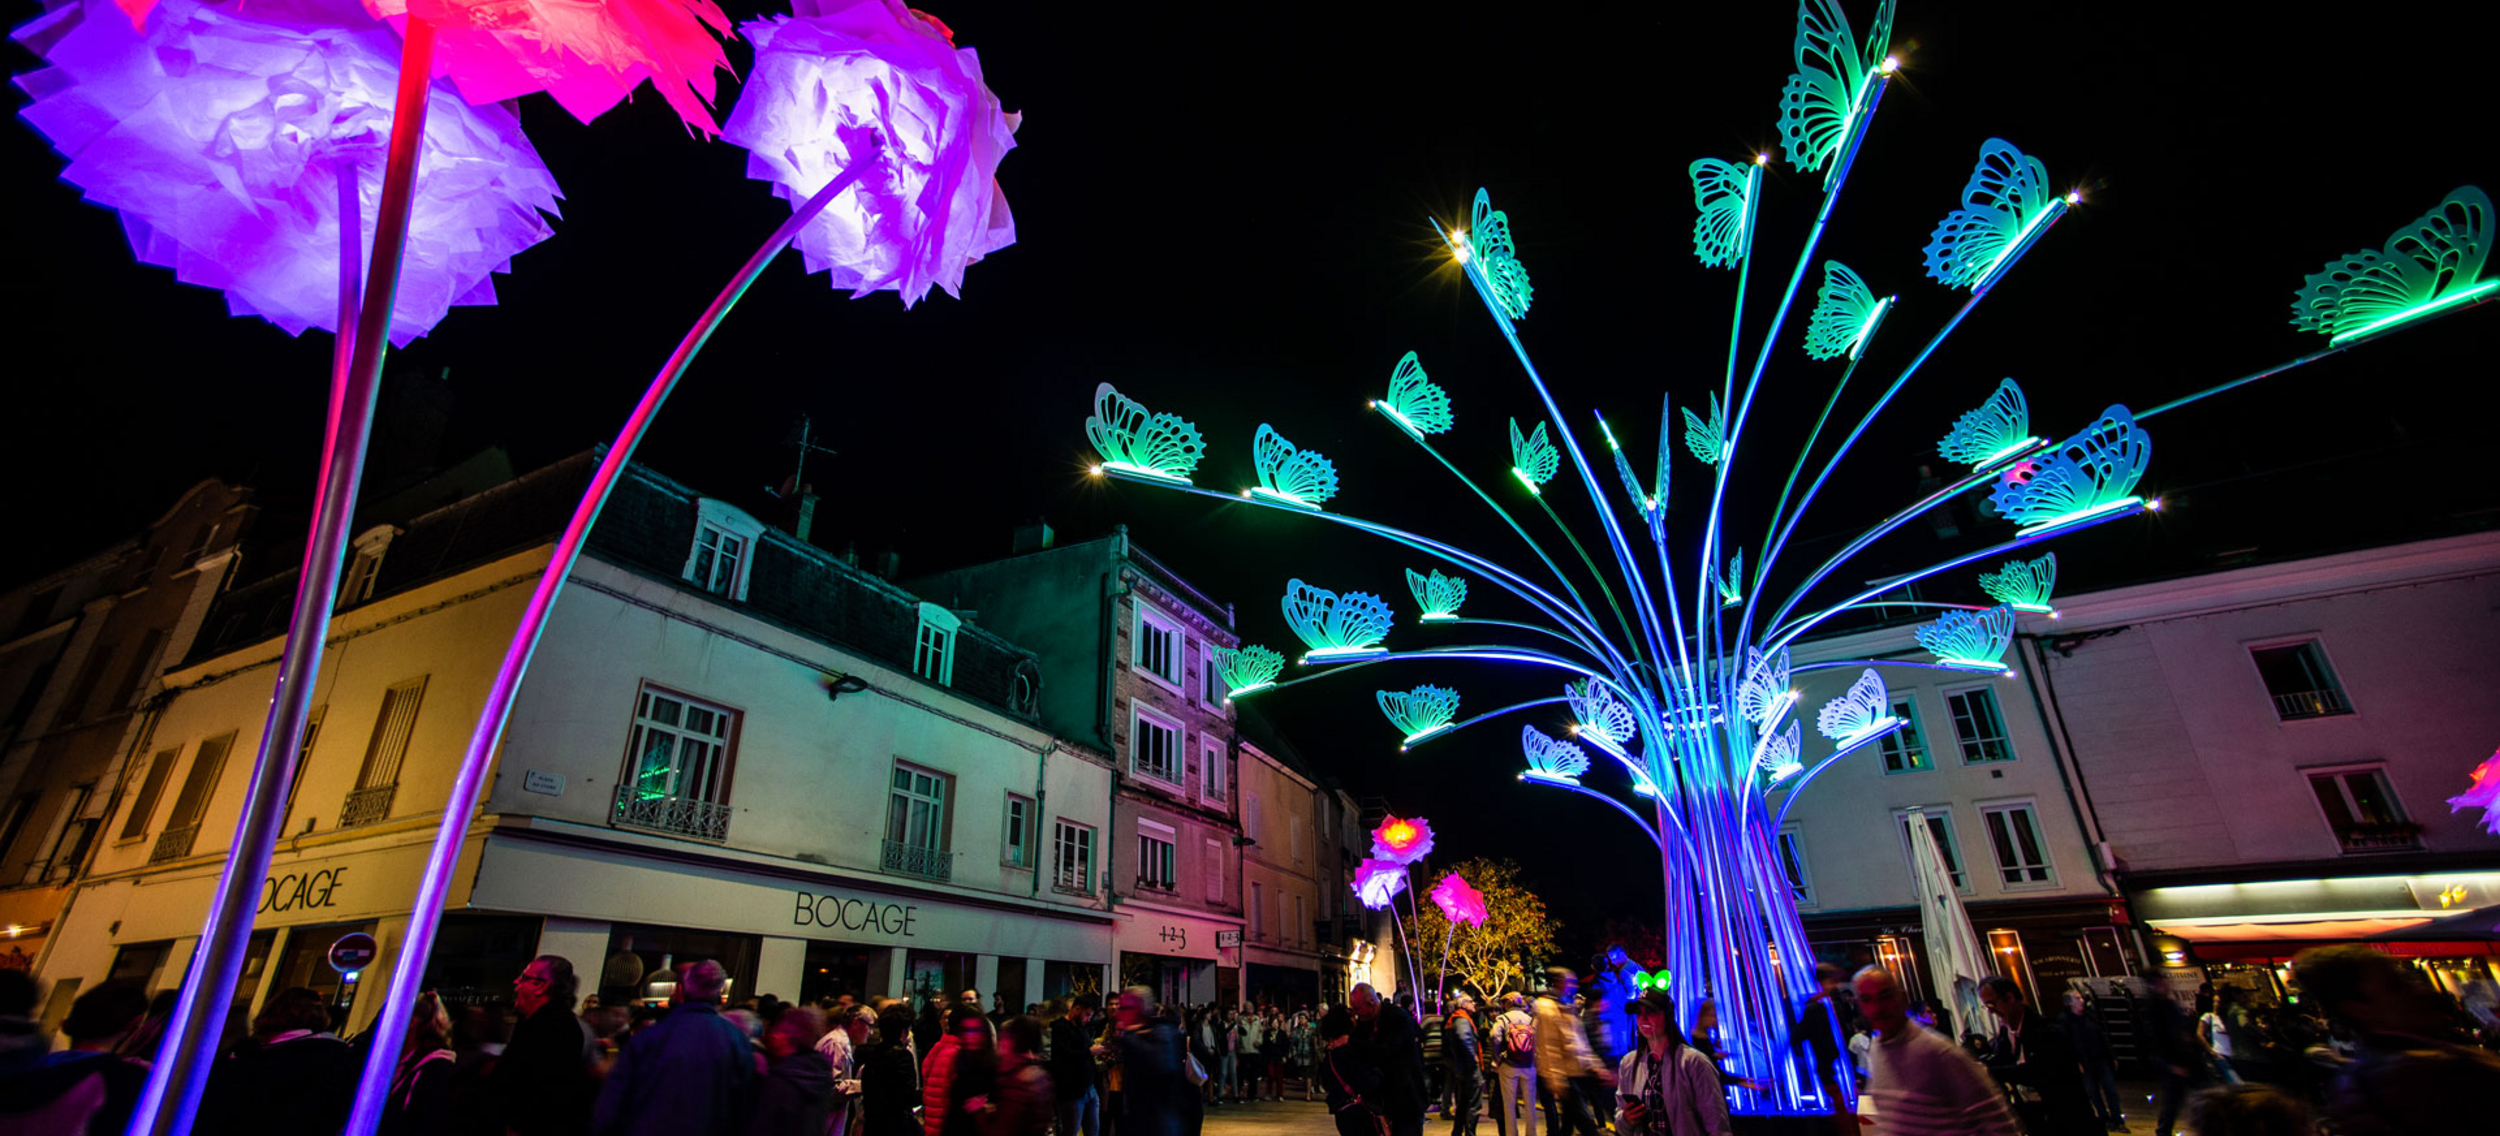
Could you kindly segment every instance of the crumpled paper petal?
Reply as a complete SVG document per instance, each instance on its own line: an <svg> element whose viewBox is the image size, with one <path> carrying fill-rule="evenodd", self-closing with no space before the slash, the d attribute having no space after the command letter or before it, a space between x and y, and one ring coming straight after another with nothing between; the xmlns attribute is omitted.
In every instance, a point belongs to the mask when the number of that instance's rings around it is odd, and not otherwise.
<svg viewBox="0 0 2500 1136"><path fill-rule="evenodd" d="M716 95L715 71L730 69L718 37L730 33L730 20L713 0L362 0L368 11L404 32L407 18L424 19L437 29L435 77L452 79L468 102L484 105L543 90L585 124L617 104L647 78L690 128L710 137L720 133L708 109Z"/></svg>
<svg viewBox="0 0 2500 1136"><path fill-rule="evenodd" d="M895 290L908 308L935 286L958 298L966 266L1014 241L1013 219L995 176L1020 122L984 84L975 51L955 48L942 26L892 0L795 0L795 15L747 22L740 29L756 48L755 60L722 137L749 150L748 176L775 184L775 193L797 206L863 156L879 163L823 211L795 240L808 272L827 272L832 285L861 297L878 290Z"/></svg>
<svg viewBox="0 0 2500 1136"><path fill-rule="evenodd" d="M346 169L356 178L362 261L370 248L396 91L399 44L353 0L253 0L247 5L161 0L143 34L119 18L83 19L77 4L59 7L19 31L18 38L52 65L16 80L34 101L21 112L69 161L62 175L92 201L118 211L137 259L170 268L185 283L223 290L233 314L261 317L295 335L310 327L336 332L341 241L339 178ZM390 337L401 346L440 323L452 305L493 303L490 274L508 270L512 256L551 235L560 192L507 106L472 107L438 83L434 85Z"/></svg>
<svg viewBox="0 0 2500 1136"><path fill-rule="evenodd" d="M1484 895L1470 885L1456 872L1446 875L1428 892L1428 896L1452 923L1465 923L1479 928L1490 918Z"/></svg>
<svg viewBox="0 0 2500 1136"><path fill-rule="evenodd" d="M1434 834L1428 821L1422 818L1404 819L1391 815L1385 817L1383 822L1371 833L1373 857L1398 864L1411 864L1430 854L1434 846Z"/></svg>
<svg viewBox="0 0 2500 1136"><path fill-rule="evenodd" d="M1368 857L1359 864L1350 886L1366 909L1378 910L1388 906L1395 896L1406 889L1408 882L1406 864Z"/></svg>
<svg viewBox="0 0 2500 1136"><path fill-rule="evenodd" d="M2471 807L2484 808L2483 826L2491 834L2500 836L2500 752L2496 752L2484 761L2471 773L2471 787L2466 793L2447 799L2453 813Z"/></svg>

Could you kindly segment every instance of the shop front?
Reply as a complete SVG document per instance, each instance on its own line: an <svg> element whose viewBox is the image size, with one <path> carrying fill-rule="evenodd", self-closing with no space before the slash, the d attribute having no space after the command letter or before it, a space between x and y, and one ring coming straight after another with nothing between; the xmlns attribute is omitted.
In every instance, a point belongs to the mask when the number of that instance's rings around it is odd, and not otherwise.
<svg viewBox="0 0 2500 1136"><path fill-rule="evenodd" d="M2421 875L2356 876L2156 886L2134 893L2134 910L2151 929L2165 987L2185 1004L2198 989L2236 987L2255 1005L2271 1005L2292 993L2290 963L2302 949L2339 943L2361 943L2412 962L2439 987L2461 998L2471 982L2500 980L2500 933L2476 914L2500 904L2500 871Z"/></svg>
<svg viewBox="0 0 2500 1136"><path fill-rule="evenodd" d="M1241 925L1237 920L1213 919L1129 899L1120 906L1115 940L1120 987L1142 986L1154 991L1158 1001L1168 1006L1197 1005L1238 999L1242 949L1239 944Z"/></svg>

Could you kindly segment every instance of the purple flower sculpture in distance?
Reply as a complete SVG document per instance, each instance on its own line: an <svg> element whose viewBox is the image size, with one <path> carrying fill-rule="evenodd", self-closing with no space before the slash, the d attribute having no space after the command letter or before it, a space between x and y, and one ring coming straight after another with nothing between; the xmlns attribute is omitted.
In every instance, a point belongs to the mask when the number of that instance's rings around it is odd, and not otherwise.
<svg viewBox="0 0 2500 1136"><path fill-rule="evenodd" d="M1351 888L1367 909L1378 910L1388 907L1394 898L1406 889L1408 882L1406 865L1381 859L1367 858L1358 865Z"/></svg>
<svg viewBox="0 0 2500 1136"><path fill-rule="evenodd" d="M1020 116L1003 112L999 100L984 84L975 51L955 48L944 25L893 0L795 0L795 15L747 22L740 29L755 47L755 58L723 137L749 150L748 172L797 207L855 162L877 163L853 187L825 208L795 239L808 272L827 272L834 287L851 289L855 297L894 289L908 308L935 286L958 297L966 266L1014 241L1013 220L994 173L1013 143Z"/></svg>
<svg viewBox="0 0 2500 1136"><path fill-rule="evenodd" d="M15 80L34 100L21 112L68 160L62 176L92 201L118 211L137 259L172 269L178 280L223 291L233 314L261 317L295 335L310 327L336 331L342 246L341 174L354 178L356 263L370 243L395 101L399 48L395 35L352 0L253 0L245 5L162 0L143 33L118 17L94 18L75 2L56 7L15 34L50 65ZM549 236L560 192L509 107L469 105L438 84L432 97L404 264L394 304L391 339L400 346L441 322L451 306L495 303L491 274L509 270L512 256Z"/></svg>

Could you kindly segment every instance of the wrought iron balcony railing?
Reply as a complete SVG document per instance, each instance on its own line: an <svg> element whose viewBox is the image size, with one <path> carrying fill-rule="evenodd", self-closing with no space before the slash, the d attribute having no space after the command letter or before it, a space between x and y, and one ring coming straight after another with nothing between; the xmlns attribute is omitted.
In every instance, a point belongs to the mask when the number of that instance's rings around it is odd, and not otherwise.
<svg viewBox="0 0 2500 1136"><path fill-rule="evenodd" d="M190 855L199 829L197 824L187 826L171 827L161 833L150 853L149 863L154 864L183 858Z"/></svg>
<svg viewBox="0 0 2500 1136"><path fill-rule="evenodd" d="M2291 720L2352 714L2351 706L2341 691L2332 689L2274 694L2272 698L2280 720Z"/></svg>
<svg viewBox="0 0 2500 1136"><path fill-rule="evenodd" d="M953 853L947 850L886 839L883 843L882 867L885 871L939 881L951 880Z"/></svg>
<svg viewBox="0 0 2500 1136"><path fill-rule="evenodd" d="M672 796L643 798L629 786L619 786L612 814L612 825L654 831L717 843L725 841L732 810L727 803Z"/></svg>
<svg viewBox="0 0 2500 1136"><path fill-rule="evenodd" d="M341 829L376 823L387 818L396 794L396 783L354 790L347 796L338 822Z"/></svg>
<svg viewBox="0 0 2500 1136"><path fill-rule="evenodd" d="M2420 847L2421 824L2411 822L2385 822L2348 825L2337 829L2336 833L2344 853L2394 851L2408 850Z"/></svg>

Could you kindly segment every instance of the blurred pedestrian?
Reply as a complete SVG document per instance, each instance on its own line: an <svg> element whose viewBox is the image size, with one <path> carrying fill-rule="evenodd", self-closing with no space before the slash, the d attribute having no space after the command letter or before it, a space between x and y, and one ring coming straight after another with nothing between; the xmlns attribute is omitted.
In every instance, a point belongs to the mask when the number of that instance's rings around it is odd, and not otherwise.
<svg viewBox="0 0 2500 1136"><path fill-rule="evenodd" d="M331 1031L329 1007L321 993L295 986L271 996L253 1022L254 1044L217 1063L210 1073L193 1128L194 1136L333 1136L346 1124L360 1070L354 1051Z"/></svg>
<svg viewBox="0 0 2500 1136"><path fill-rule="evenodd" d="M2332 1083L2326 1113L2345 1136L2459 1136L2492 1131L2494 1101L2500 1101L2500 1056L2458 1043L2445 1008L2418 971L2405 962L2360 944L2344 944L2302 951L2293 961L2293 974L2304 995L2359 1034L2355 1056Z"/></svg>
<svg viewBox="0 0 2500 1136"><path fill-rule="evenodd" d="M862 1136L920 1136L921 1129L914 1113L919 1104L919 1086L911 1039L915 1016L902 1003L889 1003L876 1017L877 1040L855 1051L860 1103L860 1127Z"/></svg>
<svg viewBox="0 0 2500 1136"><path fill-rule="evenodd" d="M148 1016L149 998L137 983L125 980L104 982L77 997L61 1027L69 1048L55 1052L34 1051L29 1059L8 1062L8 1070L0 1073L0 1133L52 1136L121 1136L148 1076L148 1063L117 1053L127 1039L141 1030Z"/></svg>
<svg viewBox="0 0 2500 1136"><path fill-rule="evenodd" d="M1449 1115L1452 1136L1473 1136L1483 1100L1482 1048L1475 1024L1476 1003L1470 995L1460 991L1449 1000L1449 1009L1440 1026L1442 1056L1446 1066L1445 1081L1449 1091Z"/></svg>
<svg viewBox="0 0 2500 1136"><path fill-rule="evenodd" d="M1353 1044L1361 1047L1378 1080L1375 1102L1381 1115L1386 1119L1390 1136L1420 1136L1427 1097L1422 1046L1417 1023L1403 1005L1382 999L1369 983L1356 985L1349 993L1349 1009L1356 1022Z"/></svg>
<svg viewBox="0 0 2500 1136"><path fill-rule="evenodd" d="M1547 973L1547 991L1534 1002L1535 1061L1546 1124L1552 1136L1597 1136L1598 1128L1588 1102L1587 1085L1593 1080L1611 1080L1614 1072L1598 1062L1587 1041L1576 1012L1571 1009L1577 994L1577 974L1565 967L1551 967Z"/></svg>
<svg viewBox="0 0 2500 1136"><path fill-rule="evenodd" d="M1185 1052L1178 1030L1170 1019L1151 1015L1152 993L1142 986L1125 989L1115 1002L1112 1051L1118 1067L1121 1087L1117 1126L1122 1136L1179 1136L1194 1095L1181 1070Z"/></svg>
<svg viewBox="0 0 2500 1136"><path fill-rule="evenodd" d="M1095 1082L1095 1061L1091 1051L1091 1024L1101 1003L1097 995L1083 994L1065 1003L1064 1011L1053 1018L1048 1029L1049 1070L1056 1100L1055 1127L1058 1136L1099 1136L1101 1101Z"/></svg>
<svg viewBox="0 0 2500 1136"><path fill-rule="evenodd" d="M2218 1086L2200 1091L2191 1098L2186 1109L2188 1127L2197 1136L2314 1136L2316 1130L2307 1105L2271 1086L2254 1084Z"/></svg>
<svg viewBox="0 0 2500 1136"><path fill-rule="evenodd" d="M1822 961L1816 965L1817 991L1802 1005L1791 1033L1792 1044L1806 1048L1810 1056L1816 1084L1834 1122L1845 1127L1855 1122L1849 1114L1848 1097L1842 1090L1843 1058L1847 1050L1848 1026L1859 1013L1850 1001L1848 972L1838 964ZM1705 1047L1715 1065L1723 1060L1713 1037Z"/></svg>
<svg viewBox="0 0 2500 1136"><path fill-rule="evenodd" d="M593 1112L591 1129L595 1136L730 1136L743 1130L758 1075L747 1036L723 1018L720 1002L728 977L718 961L702 960L685 965L676 985L676 1003L665 1017L634 1035L603 1085Z"/></svg>
<svg viewBox="0 0 2500 1136"><path fill-rule="evenodd" d="M595 1031L572 1011L578 994L578 978L570 961L563 956L543 955L531 960L514 980L514 1007L520 1016L488 1079L501 1129L523 1136L579 1136L586 1131L595 1089L589 1070L594 1053Z"/></svg>
<svg viewBox="0 0 2500 1136"><path fill-rule="evenodd" d="M2084 993L2071 991L2064 996L2065 1012L2058 1023L2074 1051L2085 1085L2087 1098L2103 1127L2110 1131L2128 1131L2117 1088L2114 1063L2106 1037L2089 998Z"/></svg>
<svg viewBox="0 0 2500 1136"><path fill-rule="evenodd" d="M453 1121L453 1084L456 1056L450 1043L451 1021L437 993L421 992L412 1010L378 1128L379 1136L436 1136L451 1129Z"/></svg>
<svg viewBox="0 0 2500 1136"><path fill-rule="evenodd" d="M1675 1004L1664 990L1649 990L1633 1001L1638 1045L1619 1062L1615 1085L1620 1103L1618 1132L1623 1136L1731 1136L1724 1089L1716 1070L1707 1057L1688 1045L1675 1020Z"/></svg>
<svg viewBox="0 0 2500 1136"><path fill-rule="evenodd" d="M27 1067L41 1060L49 1050L49 1041L34 1013L38 989L33 977L25 970L0 968L0 1077Z"/></svg>
<svg viewBox="0 0 2500 1136"><path fill-rule="evenodd" d="M823 1136L830 1131L834 1094L834 1072L832 1064L814 1045L826 1032L821 1013L809 1005L783 1006L763 1039L770 1061L746 1129L748 1136Z"/></svg>
<svg viewBox="0 0 2500 1136"><path fill-rule="evenodd" d="M1907 999L1892 973L1872 965L1857 972L1853 982L1858 1007L1875 1028L1877 1040L1870 1062L1871 1070L1866 1093L1874 1105L1873 1130L1881 1136L2015 1136L2018 1126L2000 1091L1976 1059L1943 1036L1909 1021Z"/></svg>
<svg viewBox="0 0 2500 1136"><path fill-rule="evenodd" d="M993 1024L997 1034L996 1077L985 1098L975 1098L968 1102L971 1130L979 1136L1049 1136L1057 1109L1056 1095L1042 1058L1044 1032L1041 1021L1026 1015L1014 1015Z"/></svg>
<svg viewBox="0 0 2500 1136"><path fill-rule="evenodd" d="M1980 1001L2005 1027L1992 1044L1986 1062L1993 1077L2015 1090L2017 1115L2031 1136L2089 1136L2106 1128L2087 1100L2081 1068L2068 1036L2030 1006L2019 984L2004 976L1992 975L1980 982Z"/></svg>
<svg viewBox="0 0 2500 1136"><path fill-rule="evenodd" d="M1523 996L1515 991L1503 994L1504 1011L1495 1022L1495 1070L1498 1101L1497 1130L1502 1136L1538 1136L1540 1111L1536 1059L1536 1027Z"/></svg>
<svg viewBox="0 0 2500 1136"><path fill-rule="evenodd" d="M1392 1126L1375 1099L1379 1080L1366 1048L1354 1040L1354 1017L1345 1007L1329 1011L1319 1022L1318 1033L1323 1048L1319 1076L1336 1131L1341 1136L1387 1136Z"/></svg>

